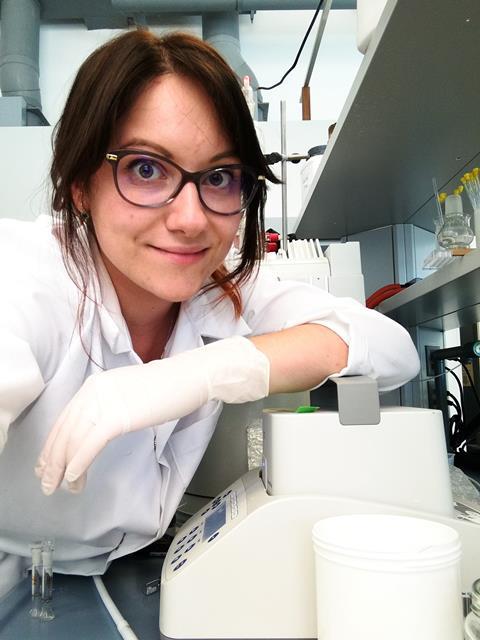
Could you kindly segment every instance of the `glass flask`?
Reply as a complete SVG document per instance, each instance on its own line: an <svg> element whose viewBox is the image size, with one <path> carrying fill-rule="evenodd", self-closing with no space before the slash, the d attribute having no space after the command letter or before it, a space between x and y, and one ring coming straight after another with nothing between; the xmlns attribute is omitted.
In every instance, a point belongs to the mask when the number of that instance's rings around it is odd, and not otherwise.
<svg viewBox="0 0 480 640"><path fill-rule="evenodd" d="M480 640L480 579L477 579L472 586L472 591L471 610L465 620L465 640Z"/></svg>
<svg viewBox="0 0 480 640"><path fill-rule="evenodd" d="M471 243L474 237L473 231L470 225L470 215L464 214L460 195L449 195L445 202L445 212L444 223L438 234L438 244L442 247L448 249L459 247L468 247Z"/></svg>

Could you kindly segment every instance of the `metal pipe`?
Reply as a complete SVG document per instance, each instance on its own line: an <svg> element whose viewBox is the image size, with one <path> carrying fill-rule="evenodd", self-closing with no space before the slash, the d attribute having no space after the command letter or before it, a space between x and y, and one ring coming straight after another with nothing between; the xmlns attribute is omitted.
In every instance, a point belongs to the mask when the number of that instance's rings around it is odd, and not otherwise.
<svg viewBox="0 0 480 640"><path fill-rule="evenodd" d="M253 11L272 10L305 10L316 9L318 5L318 0L111 0L112 8L124 11L135 11L157 13L161 12L180 13L187 13L196 15L214 12L222 12L235 11L239 13L248 13ZM356 9L356 0L335 0L334 8L343 9Z"/></svg>
<svg viewBox="0 0 480 640"><path fill-rule="evenodd" d="M320 22L318 28L314 45L310 59L305 81L304 83L304 87L308 87L310 82L311 77L315 63L319 48L324 32L329 13L332 5L332 0L326 0L323 8Z"/></svg>
<svg viewBox="0 0 480 640"><path fill-rule="evenodd" d="M222 55L241 81L246 74L250 77L250 84L254 90L254 95L256 106L261 100L261 94L255 90L258 85L258 81L253 71L243 58L241 51L239 36L239 14L234 11L227 12L211 13L202 15L202 38L207 41Z"/></svg>
<svg viewBox="0 0 480 640"><path fill-rule="evenodd" d="M282 100L280 104L281 143L281 152L282 156L281 169L282 191L282 223L281 246L284 252L284 255L288 256L288 229L287 206L287 155L286 132L286 102Z"/></svg>
<svg viewBox="0 0 480 640"><path fill-rule="evenodd" d="M202 31L203 39L211 42L216 38L224 36L228 36L234 40L236 48L240 49L239 40L239 17L237 11L225 11L212 14L208 14L202 15Z"/></svg>
<svg viewBox="0 0 480 640"><path fill-rule="evenodd" d="M15 96L23 96L27 103L27 124L31 125L44 124L44 120L41 114L41 101L39 83L39 41L40 7L38 0L1 0L1 16L2 32L0 40L0 89L4 97Z"/></svg>

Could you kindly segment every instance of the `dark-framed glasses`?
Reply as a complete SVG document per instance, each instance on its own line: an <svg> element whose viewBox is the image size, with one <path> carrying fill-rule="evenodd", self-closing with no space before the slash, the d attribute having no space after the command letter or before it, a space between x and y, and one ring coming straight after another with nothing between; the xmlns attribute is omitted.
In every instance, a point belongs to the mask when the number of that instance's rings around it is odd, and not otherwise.
<svg viewBox="0 0 480 640"><path fill-rule="evenodd" d="M106 159L112 166L115 185L120 196L129 203L140 207L155 208L168 204L178 195L186 183L193 182L197 189L200 201L205 208L214 213L224 215L233 215L243 212L251 202L259 186L259 182L265 180L264 176L260 176L250 167L240 164L228 164L195 172L187 171L174 162L161 155L134 149L123 149L106 153Z"/></svg>

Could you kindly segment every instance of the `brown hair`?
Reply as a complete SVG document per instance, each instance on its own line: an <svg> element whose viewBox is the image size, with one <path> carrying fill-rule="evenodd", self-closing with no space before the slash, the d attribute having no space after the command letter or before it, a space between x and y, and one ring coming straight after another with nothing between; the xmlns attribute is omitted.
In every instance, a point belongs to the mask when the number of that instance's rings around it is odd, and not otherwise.
<svg viewBox="0 0 480 640"><path fill-rule="evenodd" d="M133 30L116 37L93 52L81 66L73 84L62 115L54 131L51 177L53 187L52 208L64 260L68 272L84 294L84 303L92 261L84 238L94 236L93 226L75 206L72 194L74 184L80 191L88 188L89 181L104 161L115 130L141 93L157 77L169 73L175 73L200 83L214 106L220 125L230 140L241 161L272 182L279 182L266 164L259 144L251 117L236 76L221 56L208 44L190 34L175 32L158 37L146 30ZM263 254L264 219L263 215L267 186L260 180L259 188L246 212L244 240L241 249L241 259L237 267L229 274L223 266L212 275L213 283L208 288L219 286L232 302L237 317L241 311L241 302L238 285L252 274L258 260Z"/></svg>

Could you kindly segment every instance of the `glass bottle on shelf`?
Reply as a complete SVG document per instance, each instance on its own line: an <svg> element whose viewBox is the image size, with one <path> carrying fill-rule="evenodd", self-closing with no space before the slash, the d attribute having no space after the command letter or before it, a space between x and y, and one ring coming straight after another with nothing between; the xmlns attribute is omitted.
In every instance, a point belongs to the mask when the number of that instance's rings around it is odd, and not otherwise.
<svg viewBox="0 0 480 640"><path fill-rule="evenodd" d="M474 237L473 231L470 225L470 215L464 214L463 211L461 196L456 194L452 194L447 197L445 201L445 213L443 225L438 235L438 242L441 247L448 249L469 247Z"/></svg>
<svg viewBox="0 0 480 640"><path fill-rule="evenodd" d="M465 620L465 640L480 640L480 579L478 579L472 584L471 605L471 609Z"/></svg>

